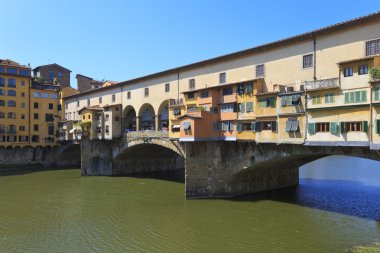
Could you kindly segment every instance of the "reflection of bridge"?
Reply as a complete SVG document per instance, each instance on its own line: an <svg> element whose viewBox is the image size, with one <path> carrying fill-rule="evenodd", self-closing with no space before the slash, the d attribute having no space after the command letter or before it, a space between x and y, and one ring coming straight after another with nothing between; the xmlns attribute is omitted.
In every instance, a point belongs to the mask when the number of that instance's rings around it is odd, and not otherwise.
<svg viewBox="0 0 380 253"><path fill-rule="evenodd" d="M82 175L116 175L185 169L185 193L187 198L198 197L223 197L234 196L290 186L298 184L298 167L317 159L331 155L343 155L361 157L380 161L380 152L364 147L328 147L282 144L257 144L253 142L224 142L220 141L206 142L181 142L168 138L167 132L153 131L139 131L126 133L122 139L110 141L102 140L82 140Z"/></svg>

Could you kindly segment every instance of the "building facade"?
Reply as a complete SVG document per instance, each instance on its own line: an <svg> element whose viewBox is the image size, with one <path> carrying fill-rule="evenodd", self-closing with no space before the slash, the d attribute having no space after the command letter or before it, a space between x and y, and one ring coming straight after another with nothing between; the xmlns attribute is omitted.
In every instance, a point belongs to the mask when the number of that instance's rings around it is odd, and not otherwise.
<svg viewBox="0 0 380 253"><path fill-rule="evenodd" d="M379 109L378 94L379 84L377 80L369 76L370 68L379 68L380 28L380 12L246 50L187 65L67 97L64 101L66 110L65 117L68 121L80 121L78 111L87 106L120 105L120 121L112 122L119 126L112 136L121 136L125 131L142 130L168 130L168 136L183 141L220 140L231 141L254 141L258 143L284 143L314 145L358 145L379 148L379 137L376 129Z"/></svg>
<svg viewBox="0 0 380 253"><path fill-rule="evenodd" d="M44 83L44 82L48 83L52 83L56 85L60 85L62 88L65 87L70 87L70 77L71 71L68 69L55 63L51 64L39 66L33 69L33 76L39 79L38 81Z"/></svg>

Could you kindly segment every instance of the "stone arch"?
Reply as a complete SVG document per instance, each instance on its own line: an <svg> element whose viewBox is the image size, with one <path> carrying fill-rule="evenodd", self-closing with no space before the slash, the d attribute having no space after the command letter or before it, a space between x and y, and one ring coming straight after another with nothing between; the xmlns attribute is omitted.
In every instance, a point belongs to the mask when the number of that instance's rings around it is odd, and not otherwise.
<svg viewBox="0 0 380 253"><path fill-rule="evenodd" d="M157 126L155 124L155 111L153 106L149 103L144 103L140 108L138 113L139 121L139 128L141 128L137 130L153 130L157 129Z"/></svg>
<svg viewBox="0 0 380 253"><path fill-rule="evenodd" d="M79 165L81 162L81 149L79 144L70 144L61 147L60 154L58 158L59 160L59 164L66 165Z"/></svg>
<svg viewBox="0 0 380 253"><path fill-rule="evenodd" d="M122 131L135 131L137 130L136 119L136 111L132 105L128 105L123 109L122 120Z"/></svg>
<svg viewBox="0 0 380 253"><path fill-rule="evenodd" d="M164 100L160 105L158 109L157 115L157 119L158 129L167 130L169 127L169 100Z"/></svg>
<svg viewBox="0 0 380 253"><path fill-rule="evenodd" d="M129 142L126 148L117 149L113 153L113 168L112 174L122 175L123 174L135 174L162 171L168 171L182 169L184 168L184 158L182 152L172 142L154 139L148 141L141 139L137 139Z"/></svg>

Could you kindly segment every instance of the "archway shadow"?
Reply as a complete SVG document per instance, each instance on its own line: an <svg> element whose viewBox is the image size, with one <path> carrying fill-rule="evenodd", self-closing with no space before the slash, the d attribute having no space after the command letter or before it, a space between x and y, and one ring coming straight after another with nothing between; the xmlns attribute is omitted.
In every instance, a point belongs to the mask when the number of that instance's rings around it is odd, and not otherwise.
<svg viewBox="0 0 380 253"><path fill-rule="evenodd" d="M320 210L332 212L363 218L374 220L380 222L380 187L366 185L360 182L345 180L326 180L305 178L301 178L299 186L295 186L247 195L235 197L227 200L234 201L246 201L253 202L267 200L282 202Z"/></svg>
<svg viewBox="0 0 380 253"><path fill-rule="evenodd" d="M29 174L39 172L50 171L71 170L80 170L80 164L77 165L79 166L45 166L38 164L33 164L29 165L15 165L11 167L8 167L0 168L0 177L5 176L12 176Z"/></svg>
<svg viewBox="0 0 380 253"><path fill-rule="evenodd" d="M175 170L165 171L160 171L145 173L140 173L128 175L116 175L113 177L122 177L141 178L145 178L161 180L166 181L175 182L184 184L185 182L185 170L183 169L179 169Z"/></svg>

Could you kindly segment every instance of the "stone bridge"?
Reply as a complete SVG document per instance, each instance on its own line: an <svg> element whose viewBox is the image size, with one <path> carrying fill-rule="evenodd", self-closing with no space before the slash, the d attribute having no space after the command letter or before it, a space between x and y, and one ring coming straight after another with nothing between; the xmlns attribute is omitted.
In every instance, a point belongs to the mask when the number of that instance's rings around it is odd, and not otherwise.
<svg viewBox="0 0 380 253"><path fill-rule="evenodd" d="M327 147L284 144L257 144L253 142L225 142L221 141L199 142L180 142L168 138L167 133L151 131L152 132L133 132L126 134L119 140L108 141L104 140L83 140L81 146L82 152L82 175L129 175L137 173L185 169L185 194L187 198L228 197L247 194L279 188L297 185L299 180L298 168L305 164L329 155L342 155L360 157L375 160L380 160L380 152L364 147Z"/></svg>

